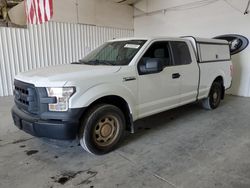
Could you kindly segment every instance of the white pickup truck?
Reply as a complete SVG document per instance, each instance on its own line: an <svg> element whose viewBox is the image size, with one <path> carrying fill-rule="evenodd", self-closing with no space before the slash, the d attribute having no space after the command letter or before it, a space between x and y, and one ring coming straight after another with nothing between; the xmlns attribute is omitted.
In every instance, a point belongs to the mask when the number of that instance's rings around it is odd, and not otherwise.
<svg viewBox="0 0 250 188"><path fill-rule="evenodd" d="M189 103L200 101L206 109L215 109L224 97L225 90L230 87L232 80L232 65L228 41L209 39L203 39L191 37L175 38L134 38L114 40L105 43L77 62L69 64L40 69L20 74L15 77L14 86L15 105L12 109L12 114L15 125L26 132L35 136L57 139L71 139L78 138L82 147L88 152L99 155L104 154L114 149L123 136L126 129L133 133L135 129L134 122L139 119Z"/></svg>

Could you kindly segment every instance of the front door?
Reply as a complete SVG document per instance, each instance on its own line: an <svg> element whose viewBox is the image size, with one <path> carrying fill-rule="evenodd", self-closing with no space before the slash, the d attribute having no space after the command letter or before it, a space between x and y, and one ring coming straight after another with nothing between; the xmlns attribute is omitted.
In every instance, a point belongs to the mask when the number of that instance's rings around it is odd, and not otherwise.
<svg viewBox="0 0 250 188"><path fill-rule="evenodd" d="M181 82L178 73L178 66L173 66L173 60L170 49L170 45L168 41L158 41L152 43L138 63L138 68L145 63L145 60L149 58L156 58L161 60L164 66L164 68L161 72L157 73L149 74L139 74L138 82L139 88L138 94L139 102L138 106L139 114L139 118L141 118L163 111L174 107L179 105L180 101L180 86Z"/></svg>

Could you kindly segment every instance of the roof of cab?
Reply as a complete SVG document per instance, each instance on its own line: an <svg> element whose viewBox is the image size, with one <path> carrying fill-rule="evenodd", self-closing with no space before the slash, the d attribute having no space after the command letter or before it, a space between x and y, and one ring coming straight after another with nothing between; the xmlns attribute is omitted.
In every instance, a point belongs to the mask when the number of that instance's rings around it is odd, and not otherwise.
<svg viewBox="0 0 250 188"><path fill-rule="evenodd" d="M178 37L169 37L160 36L156 37L133 37L123 38L110 40L109 42L121 41L132 40L149 40L164 39L178 39Z"/></svg>
<svg viewBox="0 0 250 188"><path fill-rule="evenodd" d="M205 43L215 43L224 44L228 44L228 41L224 40L217 39L203 38L189 36L185 37L171 37L161 36L158 36L154 37L135 37L123 38L110 40L109 42L121 41L134 40L151 40L149 41L153 40L166 39L164 40L169 39L179 39L190 40L190 38L194 39L196 42Z"/></svg>

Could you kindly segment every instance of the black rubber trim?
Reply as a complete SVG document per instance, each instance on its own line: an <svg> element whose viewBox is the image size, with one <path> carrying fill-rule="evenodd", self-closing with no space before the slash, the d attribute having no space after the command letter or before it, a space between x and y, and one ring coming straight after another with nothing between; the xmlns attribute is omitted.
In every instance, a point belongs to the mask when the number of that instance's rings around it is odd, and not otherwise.
<svg viewBox="0 0 250 188"><path fill-rule="evenodd" d="M20 129L34 136L41 137L43 137L55 139L60 139L64 140L68 139L72 139L76 138L79 129L80 123L80 118L86 109L84 108L71 109L67 112L60 113L58 112L49 112L45 114L44 113L42 118L38 115L35 115L27 113L16 107L15 105L12 109L12 115L14 122L15 125Z"/></svg>
<svg viewBox="0 0 250 188"><path fill-rule="evenodd" d="M203 63L211 63L220 62L231 61L231 59L224 59L220 60L216 60L204 61L198 62L202 64Z"/></svg>

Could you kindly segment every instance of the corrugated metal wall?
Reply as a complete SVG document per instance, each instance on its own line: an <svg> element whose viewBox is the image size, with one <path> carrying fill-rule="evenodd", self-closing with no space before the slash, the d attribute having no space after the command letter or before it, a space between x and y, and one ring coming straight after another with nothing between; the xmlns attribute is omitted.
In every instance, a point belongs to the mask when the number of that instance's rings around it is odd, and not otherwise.
<svg viewBox="0 0 250 188"><path fill-rule="evenodd" d="M0 28L0 96L12 95L13 91L13 81L14 77L17 73L51 65L64 64L79 60L81 58L87 53L101 44L106 41L114 38L129 37L133 36L133 30L122 29L87 25L64 23L50 22L45 24L31 26L27 29L7 28Z"/></svg>

